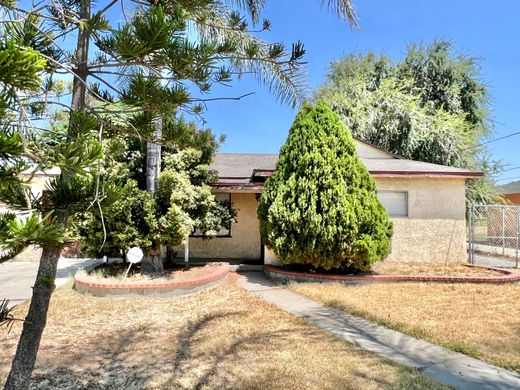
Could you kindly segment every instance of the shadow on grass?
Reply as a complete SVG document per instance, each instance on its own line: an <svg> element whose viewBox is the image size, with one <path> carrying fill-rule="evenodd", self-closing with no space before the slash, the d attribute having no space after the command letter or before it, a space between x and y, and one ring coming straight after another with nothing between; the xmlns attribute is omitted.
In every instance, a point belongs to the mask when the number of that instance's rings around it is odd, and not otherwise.
<svg viewBox="0 0 520 390"><path fill-rule="evenodd" d="M314 350L334 354L330 341L324 341L324 334L313 328L290 324L274 331L260 324L251 323L250 327L241 327L242 331L229 334L215 332L224 323L231 333L236 328L232 326L246 320L251 311L224 310L204 315L179 327L168 334L163 325L154 322L152 317L147 325L132 326L132 320L128 320L128 329L114 329L108 333L92 329L91 338L85 343L76 343L73 329L67 337L68 343L61 340L54 345L49 346L40 357L32 385L33 389L145 389L153 388L176 389L196 389L237 388L243 389L294 388L353 388L352 383L346 380L345 372L330 372L325 379L325 383L306 383L304 377L310 364L319 365L324 363L307 356L300 362L279 357L286 351L293 350L294 343L304 343ZM349 369L349 378L371 381L381 388L436 388L423 386L425 379L420 375L411 375L409 370L400 368L397 377L390 378L353 367ZM362 359L368 354L360 349L352 349L350 357Z"/></svg>
<svg viewBox="0 0 520 390"><path fill-rule="evenodd" d="M38 389L141 389L154 388L177 389L181 388L196 389L221 387L226 388L237 388L237 383L243 383L248 387L257 387L252 383L261 384L267 380L268 373L262 373L262 377L249 377L245 380L236 374L248 372L248 361L240 361L238 354L247 350L252 350L268 343L283 344L285 338L295 331L290 328L278 331L257 331L244 336L231 335L231 339L223 340L221 349L214 354L204 350L208 332L218 321L239 320L240 316L246 316L247 312L235 311L226 311L218 313L209 314L187 324L174 338L174 347L168 349L168 353L146 348L147 340L162 336L167 344L172 338L160 333L153 325L115 331L108 334L95 334L87 345L78 346L78 350L70 350L74 347L61 345L53 348L54 354L47 352L39 361L32 383L31 388ZM281 376L273 372L270 376L274 386ZM312 338L317 333L310 331L305 337ZM229 363L236 362L238 366ZM203 330L206 334L201 336Z"/></svg>
<svg viewBox="0 0 520 390"><path fill-rule="evenodd" d="M211 356L206 355L204 368L200 367L196 378L189 388L194 389L201 389L212 384L225 388L235 388L239 382L241 388L253 388L262 383L264 384L279 377L276 372L264 373L265 377L255 379L249 375L247 379L237 377L235 372L236 366L224 364L231 360L236 360L240 351L262 346L266 343L271 343L282 341L293 332L290 328L276 331L255 332L251 335L240 337L233 337L233 341ZM192 353L192 349L199 343L198 335L204 328L211 327L215 321L247 314L243 312L228 312L224 313L207 315L196 321L189 324L186 330L177 336L178 348L173 363L173 376L165 385L175 387L179 386L178 380L188 375L194 369L189 365L199 360L202 356ZM247 372L249 362L240 362L244 365L242 372Z"/></svg>

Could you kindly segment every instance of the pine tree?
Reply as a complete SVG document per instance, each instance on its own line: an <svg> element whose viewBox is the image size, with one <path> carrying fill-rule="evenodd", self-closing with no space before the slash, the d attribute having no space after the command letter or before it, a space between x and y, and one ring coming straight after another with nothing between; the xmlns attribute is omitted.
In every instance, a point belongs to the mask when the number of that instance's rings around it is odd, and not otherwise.
<svg viewBox="0 0 520 390"><path fill-rule="evenodd" d="M357 155L352 137L337 115L321 102L317 106L305 105L296 117L285 144L280 151L280 157L273 175L266 181L258 209L262 239L285 264L301 264L326 269L345 269L368 270L372 264L389 254L392 225L376 194L375 182Z"/></svg>
<svg viewBox="0 0 520 390"><path fill-rule="evenodd" d="M24 389L28 387L45 323L61 250L67 241L66 231L71 216L90 207L100 207L101 199L110 192L96 176L102 156L102 139L109 131L122 137L137 132L142 140L159 144L155 125L160 121L176 119L181 111L200 116L207 100L219 100L205 96L214 84L228 84L235 78L251 74L266 86L281 102L295 106L302 100L305 85L302 73L303 44L296 42L288 51L283 44L265 42L256 35L270 29L270 21L264 20L260 29L249 29L248 17L256 27L264 1L172 0L122 2L117 0L94 4L91 0L43 0L34 9L28 4L0 0L0 122L0 200L24 215L20 219L8 214L0 219L0 243L4 261L32 244L42 246L42 254L29 309L5 389ZM62 174L51 181L42 195L35 197L30 190L30 175L22 180L20 173L27 169L33 172L59 166ZM349 0L321 0L323 4L355 25L353 9ZM123 22L109 20L106 15L117 5L126 10ZM64 117L67 124L59 129L49 128L48 124ZM62 75L72 76L72 84L69 91ZM91 179L97 181L94 190L89 192ZM52 138L48 132L56 132Z"/></svg>

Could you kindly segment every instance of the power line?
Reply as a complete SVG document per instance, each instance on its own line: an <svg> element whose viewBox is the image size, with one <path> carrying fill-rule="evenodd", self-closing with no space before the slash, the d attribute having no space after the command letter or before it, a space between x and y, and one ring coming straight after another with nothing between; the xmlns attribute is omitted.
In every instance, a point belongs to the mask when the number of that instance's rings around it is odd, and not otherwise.
<svg viewBox="0 0 520 390"><path fill-rule="evenodd" d="M496 180L498 181L509 180L520 179L520 176L515 176L513 177L500 178Z"/></svg>
<svg viewBox="0 0 520 390"><path fill-rule="evenodd" d="M520 166L515 166L517 167L508 168L501 171L502 172L506 172L514 170L520 169Z"/></svg>
<svg viewBox="0 0 520 390"><path fill-rule="evenodd" d="M490 140L479 143L480 144L470 146L464 149L465 150L475 148L488 144L501 140L512 137L518 135L520 135L520 131L519 131L500 137Z"/></svg>

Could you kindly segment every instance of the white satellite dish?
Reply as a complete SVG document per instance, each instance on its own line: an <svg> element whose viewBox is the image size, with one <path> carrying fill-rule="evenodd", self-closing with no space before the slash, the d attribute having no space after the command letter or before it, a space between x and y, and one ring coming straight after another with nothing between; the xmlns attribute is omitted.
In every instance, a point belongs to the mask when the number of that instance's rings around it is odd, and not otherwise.
<svg viewBox="0 0 520 390"><path fill-rule="evenodd" d="M128 250L127 255L127 261L133 264L138 263L141 261L144 255L142 249L138 247L133 247Z"/></svg>
<svg viewBox="0 0 520 390"><path fill-rule="evenodd" d="M127 277L128 273L129 272L132 265L132 264L139 263L142 259L144 255L144 254L141 248L137 247L133 247L128 250L127 255L126 257L128 262L130 263L128 268L125 274L125 278Z"/></svg>

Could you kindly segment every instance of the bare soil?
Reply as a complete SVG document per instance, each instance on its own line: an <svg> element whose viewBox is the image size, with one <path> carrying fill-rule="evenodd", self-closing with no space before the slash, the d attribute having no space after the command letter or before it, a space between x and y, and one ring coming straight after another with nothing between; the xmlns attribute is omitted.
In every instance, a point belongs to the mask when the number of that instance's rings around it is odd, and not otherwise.
<svg viewBox="0 0 520 390"><path fill-rule="evenodd" d="M194 265L190 266L180 265L176 265L165 268L163 274L155 276L143 275L141 274L139 265L132 265L128 274L127 279L132 281L158 279L162 279L169 280L173 279L178 280L184 280L206 275L212 272L217 267L221 266L223 263L209 263L205 265ZM95 280L116 280L120 281L125 280L124 276L128 268L128 264L101 264L88 272L89 277Z"/></svg>
<svg viewBox="0 0 520 390"><path fill-rule="evenodd" d="M483 276L503 276L504 274L498 271L477 267L473 267L460 264L450 264L446 265L440 264L418 263L392 262L382 261L375 264L372 270L369 274L382 275L417 275L440 276L470 276L474 277Z"/></svg>

